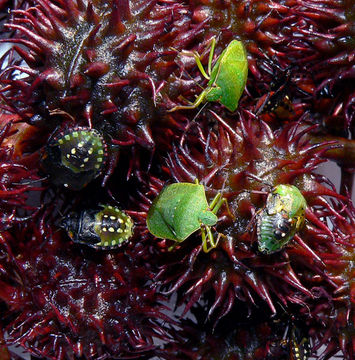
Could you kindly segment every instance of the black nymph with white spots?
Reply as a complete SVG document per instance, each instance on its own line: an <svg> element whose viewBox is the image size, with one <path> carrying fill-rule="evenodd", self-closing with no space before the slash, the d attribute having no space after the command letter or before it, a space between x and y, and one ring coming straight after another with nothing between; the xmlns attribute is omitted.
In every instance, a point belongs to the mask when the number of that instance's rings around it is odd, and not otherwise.
<svg viewBox="0 0 355 360"><path fill-rule="evenodd" d="M75 242L84 244L97 249L112 249L120 246L129 241L133 233L133 221L127 214L116 207L108 205L102 205L102 209L89 209L78 212L71 213L63 219L61 227L65 229L71 239Z"/></svg>
<svg viewBox="0 0 355 360"><path fill-rule="evenodd" d="M107 158L107 146L102 136L97 130L86 127L75 127L51 136L46 146L45 151L42 157L42 164L44 169L49 175L52 182L57 186L61 185L72 190L80 190L90 182L101 174Z"/></svg>

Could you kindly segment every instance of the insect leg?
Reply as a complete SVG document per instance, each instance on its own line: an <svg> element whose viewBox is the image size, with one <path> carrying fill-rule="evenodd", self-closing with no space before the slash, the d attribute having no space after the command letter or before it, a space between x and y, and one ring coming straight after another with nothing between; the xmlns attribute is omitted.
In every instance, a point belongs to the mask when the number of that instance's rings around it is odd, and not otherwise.
<svg viewBox="0 0 355 360"><path fill-rule="evenodd" d="M215 243L213 235L210 228L210 227L205 225L204 227L201 227L202 241L203 249L205 253L207 253L213 249L217 247L220 238L221 237L219 236L223 234L219 234L216 242ZM207 244L206 233L207 231L207 235L208 241L210 244L211 245L210 248L207 248Z"/></svg>
<svg viewBox="0 0 355 360"><path fill-rule="evenodd" d="M214 36L211 41L211 49L209 54L208 69L208 73L210 76L212 69L212 64L213 58L216 42L216 40Z"/></svg>
<svg viewBox="0 0 355 360"><path fill-rule="evenodd" d="M189 105L179 105L172 108L166 111L168 112L172 112L177 110L186 109L193 109L197 107L205 100L206 92L204 91L203 90L199 96L198 96L193 104Z"/></svg>
<svg viewBox="0 0 355 360"><path fill-rule="evenodd" d="M214 198L210 204L209 207L214 214L216 214L222 205L225 204L229 215L233 220L235 217L231 212L229 208L228 202L226 198L222 197L222 193L218 193Z"/></svg>

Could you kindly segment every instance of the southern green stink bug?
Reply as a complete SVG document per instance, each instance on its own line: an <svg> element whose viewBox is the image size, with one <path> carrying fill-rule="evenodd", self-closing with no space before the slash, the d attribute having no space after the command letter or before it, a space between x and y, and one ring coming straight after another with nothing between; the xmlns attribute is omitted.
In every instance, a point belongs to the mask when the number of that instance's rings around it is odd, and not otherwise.
<svg viewBox="0 0 355 360"><path fill-rule="evenodd" d="M42 164L44 169L50 176L52 182L56 185L61 185L72 190L80 190L96 177L100 175L105 164L107 153L107 146L101 134L95 129L83 127L75 127L62 132L50 138L46 146L44 154L42 157Z"/></svg>
<svg viewBox="0 0 355 360"><path fill-rule="evenodd" d="M283 248L303 226L305 219L305 213L307 204L305 199L297 187L293 185L283 184L276 186L268 196L265 207L258 215L257 234L259 251L268 254L275 252Z"/></svg>
<svg viewBox="0 0 355 360"><path fill-rule="evenodd" d="M188 105L176 106L169 110L169 112L182 109L191 109L195 108L204 102L218 102L223 105L232 112L236 110L240 98L244 90L246 84L248 72L248 65L246 51L241 41L233 40L228 45L223 51L212 68L212 63L216 41L214 37L211 42L211 49L209 54L208 69L207 74L204 69L200 59L200 55L196 52L187 51L183 51L182 54L188 56L193 56L199 69L204 77L209 80L207 86L196 99L195 102Z"/></svg>
<svg viewBox="0 0 355 360"><path fill-rule="evenodd" d="M132 235L133 229L133 221L127 214L116 207L108 205L103 205L101 210L93 209L89 209L78 212L71 213L63 219L61 227L65 229L71 239L75 242L84 244L97 249L110 249L118 247L127 242Z"/></svg>
<svg viewBox="0 0 355 360"><path fill-rule="evenodd" d="M201 229L203 251L208 252L217 246L221 233L215 241L210 227L216 224L218 220L216 214L224 202L228 206L227 200L219 192L209 205L207 201L204 186L199 184L196 180L196 183L176 183L169 185L163 189L154 201L147 215L147 228L155 237L173 240L178 243L182 242L197 230Z"/></svg>

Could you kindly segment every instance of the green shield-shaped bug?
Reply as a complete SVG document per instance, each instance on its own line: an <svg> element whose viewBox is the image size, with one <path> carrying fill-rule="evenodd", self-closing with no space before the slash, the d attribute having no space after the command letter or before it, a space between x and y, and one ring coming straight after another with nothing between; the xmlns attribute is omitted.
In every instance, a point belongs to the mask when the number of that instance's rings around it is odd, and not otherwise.
<svg viewBox="0 0 355 360"><path fill-rule="evenodd" d="M179 243L184 241L192 234L201 228L203 251L208 252L217 246L221 233L218 237L217 241L215 241L210 227L215 225L218 220L216 214L224 202L228 206L226 199L222 197L221 193L218 193L210 204L208 204L205 192L205 188L196 181L196 183L174 183L164 188L153 202L147 216L147 225L148 229L154 236L175 241Z"/></svg>
<svg viewBox="0 0 355 360"><path fill-rule="evenodd" d="M294 236L302 227L304 223L307 204L305 199L297 187L293 185L283 184L276 186L268 196L265 207L260 213L258 217L257 231L258 247L260 252L268 254L281 250Z"/></svg>
<svg viewBox="0 0 355 360"><path fill-rule="evenodd" d="M218 102L223 105L232 112L236 110L240 98L245 88L248 74L248 64L246 51L242 42L235 40L231 41L218 58L215 64L211 70L214 51L216 42L214 37L211 42L211 48L209 56L208 69L207 74L204 69L200 59L200 55L196 52L183 51L182 54L188 56L193 56L199 69L204 77L209 80L207 86L191 105L176 106L169 110L170 112L182 109L191 109L195 108L204 102Z"/></svg>

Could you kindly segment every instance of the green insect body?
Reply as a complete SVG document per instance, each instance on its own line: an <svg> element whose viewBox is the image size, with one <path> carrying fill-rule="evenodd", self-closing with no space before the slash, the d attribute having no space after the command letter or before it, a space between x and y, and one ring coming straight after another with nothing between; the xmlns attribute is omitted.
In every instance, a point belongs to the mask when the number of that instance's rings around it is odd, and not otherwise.
<svg viewBox="0 0 355 360"><path fill-rule="evenodd" d="M283 184L275 187L269 195L267 199L265 208L260 213L258 217L257 235L259 251L268 254L278 251L284 247L295 235L303 226L305 219L305 213L307 205L306 200L296 186Z"/></svg>
<svg viewBox="0 0 355 360"><path fill-rule="evenodd" d="M103 205L102 210L92 209L87 209L80 212L72 213L63 219L62 226L67 232L70 238L75 242L84 244L97 249L110 249L118 247L125 243L131 238L133 231L133 221L125 212L115 207L108 205Z"/></svg>
<svg viewBox="0 0 355 360"><path fill-rule="evenodd" d="M211 67L216 40L212 38L208 67L208 75L205 71L201 63L200 57L199 53L186 51L182 54L194 57L197 65L203 76L209 80L207 86L192 104L184 106L176 106L168 111L173 111L183 109L191 109L195 108L204 102L218 102L223 105L232 112L236 110L240 98L244 90L246 84L248 73L248 64L246 51L241 41L233 40L229 44L223 51L217 60L211 71Z"/></svg>
<svg viewBox="0 0 355 360"><path fill-rule="evenodd" d="M210 227L214 225L218 222L217 212L223 203L227 203L226 199L221 197L219 192L209 205L207 201L204 186L197 183L176 183L166 186L153 202L147 216L147 225L148 229L154 236L175 241L181 243L197 230L201 229L203 249L207 252L216 247L218 242L219 238L215 242ZM208 242L210 246L208 249Z"/></svg>

